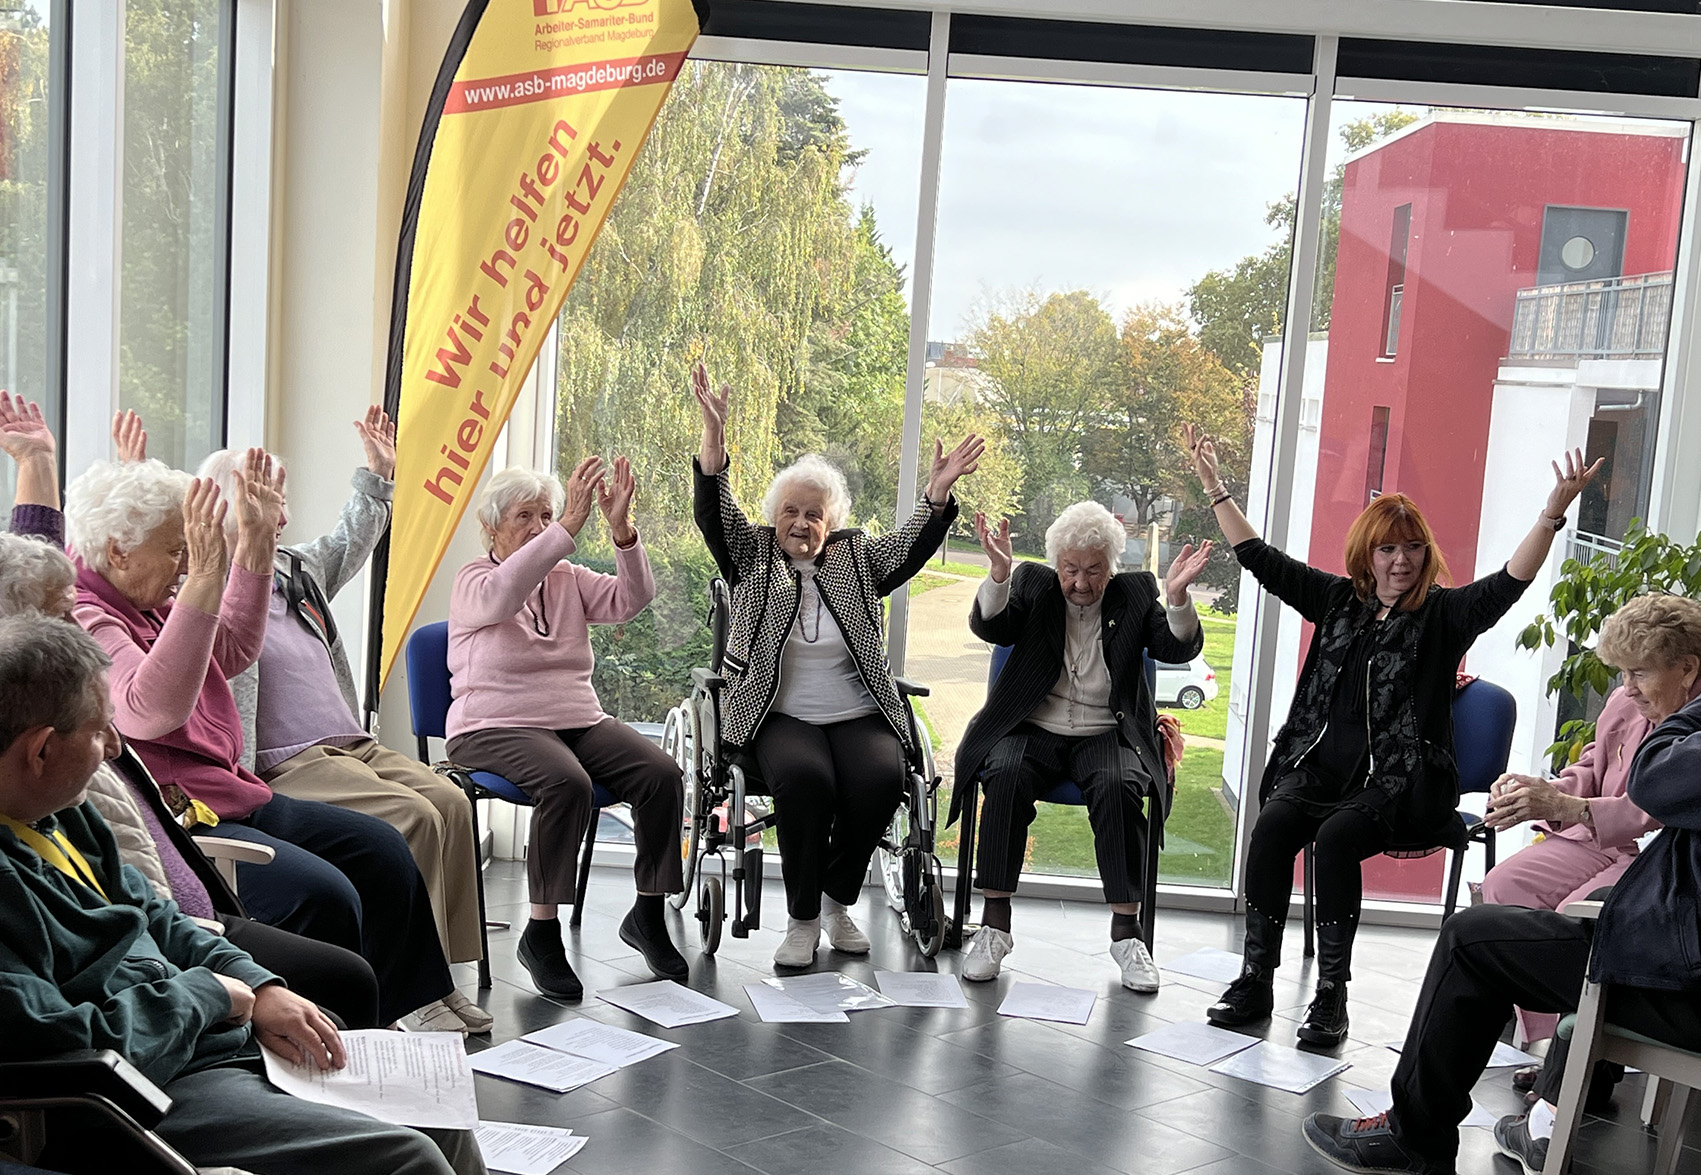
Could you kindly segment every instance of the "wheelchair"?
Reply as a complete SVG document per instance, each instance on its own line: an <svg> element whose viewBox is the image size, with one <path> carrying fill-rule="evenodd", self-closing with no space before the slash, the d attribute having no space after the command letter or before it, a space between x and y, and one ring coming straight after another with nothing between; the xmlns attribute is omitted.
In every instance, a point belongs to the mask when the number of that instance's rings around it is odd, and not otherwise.
<svg viewBox="0 0 1701 1175"><path fill-rule="evenodd" d="M703 953L711 956L717 951L730 907L732 936L741 939L760 927L764 853L761 835L778 820L767 791L750 759L721 741L722 664L730 618L731 592L724 580L716 578L709 584L709 618L713 649L710 667L693 669L691 694L666 716L661 746L679 762L684 782L686 828L682 835L685 878L683 891L669 900L679 910L695 897ZM898 913L903 930L925 958L934 956L947 939L949 929L942 866L934 850L939 779L924 730L916 716L911 698L927 696L927 687L897 677L915 747L904 795L876 852L874 863L889 905Z"/></svg>

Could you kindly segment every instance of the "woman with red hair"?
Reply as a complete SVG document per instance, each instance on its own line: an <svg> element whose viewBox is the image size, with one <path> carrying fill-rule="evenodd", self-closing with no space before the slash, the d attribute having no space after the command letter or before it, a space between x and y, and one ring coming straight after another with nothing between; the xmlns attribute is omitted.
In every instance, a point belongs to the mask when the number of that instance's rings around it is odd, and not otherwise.
<svg viewBox="0 0 1701 1175"><path fill-rule="evenodd" d="M1536 576L1570 505L1602 465L1584 466L1581 450L1568 454L1540 515L1505 567L1466 585L1450 588L1445 560L1421 511L1405 494L1387 493L1371 501L1349 529L1344 551L1345 577L1310 567L1263 542L1221 482L1212 440L1189 425L1183 435L1221 528L1243 568L1315 627L1287 719L1276 737L1259 790L1261 809L1251 834L1246 871L1246 933L1243 972L1206 1014L1218 1026L1240 1026L1269 1017L1295 859L1307 844L1314 844L1319 966L1318 990L1298 1031L1300 1041L1327 1047L1339 1044L1347 1034L1346 985L1362 896L1361 861L1384 851L1428 849L1456 839L1458 778L1453 751L1451 705L1459 663L1476 639L1500 620Z"/></svg>

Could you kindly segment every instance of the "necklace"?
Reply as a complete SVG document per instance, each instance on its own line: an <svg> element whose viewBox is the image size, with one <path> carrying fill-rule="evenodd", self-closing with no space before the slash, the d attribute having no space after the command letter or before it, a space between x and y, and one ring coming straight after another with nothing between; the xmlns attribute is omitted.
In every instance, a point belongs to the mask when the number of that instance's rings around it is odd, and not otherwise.
<svg viewBox="0 0 1701 1175"><path fill-rule="evenodd" d="M804 595L813 597L814 633L811 633L805 619L806 615L804 605L800 600L798 623L805 643L814 644L820 637L822 602L819 590L814 581L813 576L809 576L803 584Z"/></svg>

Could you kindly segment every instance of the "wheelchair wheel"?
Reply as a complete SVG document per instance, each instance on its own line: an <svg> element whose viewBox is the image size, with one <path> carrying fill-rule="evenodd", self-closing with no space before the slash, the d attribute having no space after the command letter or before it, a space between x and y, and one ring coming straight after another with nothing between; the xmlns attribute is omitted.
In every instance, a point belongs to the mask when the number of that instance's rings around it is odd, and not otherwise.
<svg viewBox="0 0 1701 1175"><path fill-rule="evenodd" d="M908 808L901 804L895 812L885 837L876 850L875 864L889 906L895 911L902 913L905 909L904 874L903 862L905 845L909 835Z"/></svg>
<svg viewBox="0 0 1701 1175"><path fill-rule="evenodd" d="M670 897L669 901L675 909L683 909L693 891L701 851L703 822L707 817L703 794L701 761L696 752L699 733L693 720L695 712L687 703L669 714L684 712L678 724L681 732L677 737L676 756L682 770L684 793L683 811L690 826L682 831L683 885L679 893Z"/></svg>
<svg viewBox="0 0 1701 1175"><path fill-rule="evenodd" d="M715 954L720 943L725 914L723 882L719 877L706 877L702 884L697 914L699 920L704 954L711 957Z"/></svg>
<svg viewBox="0 0 1701 1175"><path fill-rule="evenodd" d="M931 908L925 920L930 929L925 937L918 928L916 939L919 951L926 958L933 958L944 944L948 925L944 889L939 878L933 877L925 888L923 898Z"/></svg>

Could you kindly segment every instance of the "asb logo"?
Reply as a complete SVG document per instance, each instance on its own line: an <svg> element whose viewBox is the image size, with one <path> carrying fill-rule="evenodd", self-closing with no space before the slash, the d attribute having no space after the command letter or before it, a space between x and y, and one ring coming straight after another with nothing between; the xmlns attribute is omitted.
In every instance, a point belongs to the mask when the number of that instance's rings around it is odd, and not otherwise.
<svg viewBox="0 0 1701 1175"><path fill-rule="evenodd" d="M648 0L533 0L535 16L540 17L567 14L581 7L591 11L605 11L644 4Z"/></svg>

